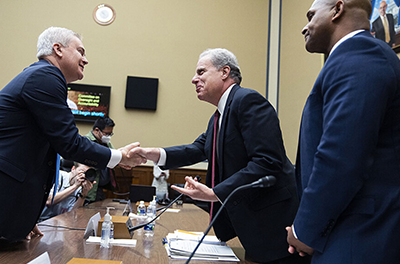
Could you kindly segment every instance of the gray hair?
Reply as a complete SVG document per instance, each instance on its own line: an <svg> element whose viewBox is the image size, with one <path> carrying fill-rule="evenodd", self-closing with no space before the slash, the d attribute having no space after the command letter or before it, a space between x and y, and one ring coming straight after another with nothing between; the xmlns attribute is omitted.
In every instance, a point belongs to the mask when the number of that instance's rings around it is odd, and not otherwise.
<svg viewBox="0 0 400 264"><path fill-rule="evenodd" d="M61 44L62 46L67 47L71 40L75 37L81 40L81 36L73 31L65 28L57 27L50 27L41 33L38 38L37 47L37 58L40 59L47 55L51 55L53 51L53 45L57 43Z"/></svg>
<svg viewBox="0 0 400 264"><path fill-rule="evenodd" d="M208 49L204 51L204 52L200 54L199 58L210 55L210 59L214 67L216 67L218 70L225 66L229 66L231 70L229 75L236 83L240 85L242 78L239 65L238 64L236 57L233 53L226 49L218 48L214 48L216 49Z"/></svg>

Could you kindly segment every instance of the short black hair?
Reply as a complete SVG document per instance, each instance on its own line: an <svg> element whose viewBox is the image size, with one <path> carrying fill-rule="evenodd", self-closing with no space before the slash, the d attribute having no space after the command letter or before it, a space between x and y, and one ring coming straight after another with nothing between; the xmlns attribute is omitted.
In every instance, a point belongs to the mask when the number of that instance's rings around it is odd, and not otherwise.
<svg viewBox="0 0 400 264"><path fill-rule="evenodd" d="M92 130L93 130L97 127L98 128L102 131L107 127L114 127L115 125L114 121L110 118L107 116L103 117L101 117L96 120L93 126Z"/></svg>

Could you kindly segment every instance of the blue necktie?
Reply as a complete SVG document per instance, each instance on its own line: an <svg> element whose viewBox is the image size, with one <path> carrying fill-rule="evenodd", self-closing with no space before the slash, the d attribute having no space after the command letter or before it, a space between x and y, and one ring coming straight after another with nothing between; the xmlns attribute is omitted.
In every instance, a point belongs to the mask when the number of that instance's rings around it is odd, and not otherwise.
<svg viewBox="0 0 400 264"><path fill-rule="evenodd" d="M60 156L57 152L56 168L56 171L54 187L52 200L51 205L53 205L55 195L56 195L58 184L59 177L60 161Z"/></svg>

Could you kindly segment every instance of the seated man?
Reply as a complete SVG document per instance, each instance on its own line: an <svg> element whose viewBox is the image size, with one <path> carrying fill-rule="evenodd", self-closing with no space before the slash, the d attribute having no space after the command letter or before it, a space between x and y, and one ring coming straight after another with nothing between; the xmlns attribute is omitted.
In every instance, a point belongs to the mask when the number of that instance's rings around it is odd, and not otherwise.
<svg viewBox="0 0 400 264"><path fill-rule="evenodd" d="M86 200L89 203L106 199L103 189L106 189L112 191L117 191L118 188L113 169L106 168L102 170L96 169L97 176L96 179L96 183L88 194ZM91 131L85 136L90 140L108 148L113 149L114 148L110 141L112 135L114 134L113 131L115 124L113 120L107 116L101 117L96 120Z"/></svg>
<svg viewBox="0 0 400 264"><path fill-rule="evenodd" d="M93 183L85 178L85 172L91 168L81 163L74 162L74 166L72 167L71 172L67 172L60 170L58 184L58 189L55 195L54 200L52 205L52 201L54 190L54 185L51 191L46 202L46 206L42 212L39 221L43 221L47 219L71 210L78 207L83 205L87 194L89 190L93 187Z"/></svg>

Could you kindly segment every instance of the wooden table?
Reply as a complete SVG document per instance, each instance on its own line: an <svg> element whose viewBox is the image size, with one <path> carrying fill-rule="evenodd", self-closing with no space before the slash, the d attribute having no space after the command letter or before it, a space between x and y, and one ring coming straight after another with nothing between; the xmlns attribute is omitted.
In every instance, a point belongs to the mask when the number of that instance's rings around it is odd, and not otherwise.
<svg viewBox="0 0 400 264"><path fill-rule="evenodd" d="M111 206L116 208L116 210L111 210L111 215L121 215L125 205L114 202L110 199L92 204L49 219L40 224L76 228L80 230L73 230L57 227L40 226L40 230L45 234L41 237L34 237L32 240L15 243L11 245L0 245L0 263L15 264L27 263L47 251L49 255L52 264L65 264L74 257L81 258L111 260L117 260L121 261L125 264L132 263L149 264L178 263L184 263L184 260L178 260L169 258L162 243L162 238L177 229L192 231L202 232L206 230L209 218L208 214L193 204L184 204L180 206L174 205L174 208L181 208L180 213L166 212L156 221L154 237L151 239L146 239L143 233L143 229L134 233L133 238L137 240L136 247L129 247L113 246L107 249L94 244L87 244L83 238L85 228L90 217L99 212L103 218L106 211L106 206ZM221 263L253 263L244 259L244 250L237 238L229 241L228 244L233 250L241 261L239 262L218 262ZM189 263L217 263L214 261L199 261L193 260ZM137 224L133 221L133 225Z"/></svg>

